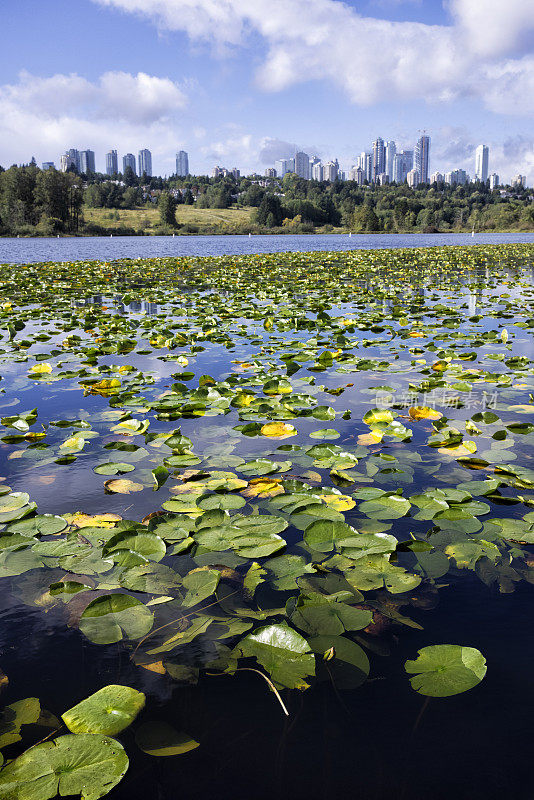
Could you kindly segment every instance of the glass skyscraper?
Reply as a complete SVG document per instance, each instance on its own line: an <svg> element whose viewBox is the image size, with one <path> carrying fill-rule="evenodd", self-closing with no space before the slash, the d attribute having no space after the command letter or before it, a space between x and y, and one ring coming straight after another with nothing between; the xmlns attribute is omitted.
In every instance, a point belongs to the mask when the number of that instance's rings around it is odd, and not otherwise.
<svg viewBox="0 0 534 800"><path fill-rule="evenodd" d="M106 174L110 176L118 173L118 159L117 150L110 150L106 155Z"/></svg>
<svg viewBox="0 0 534 800"><path fill-rule="evenodd" d="M136 175L136 160L134 154L128 153L123 156L123 175L127 167L130 167L133 171Z"/></svg>
<svg viewBox="0 0 534 800"><path fill-rule="evenodd" d="M429 167L430 145L430 137L427 135L422 135L418 140L415 147L414 160L415 162L414 167L418 174L420 183L427 184L429 181Z"/></svg>
<svg viewBox="0 0 534 800"><path fill-rule="evenodd" d="M484 183L487 181L489 173L489 147L482 144L476 148L476 160L475 171L476 179Z"/></svg>
<svg viewBox="0 0 534 800"><path fill-rule="evenodd" d="M184 177L190 174L189 172L189 168L188 153L182 150L176 153L176 175L180 177Z"/></svg>
<svg viewBox="0 0 534 800"><path fill-rule="evenodd" d="M152 177L152 158L150 150L144 149L139 151L138 155L139 175L142 176L145 172L148 177Z"/></svg>
<svg viewBox="0 0 534 800"><path fill-rule="evenodd" d="M80 163L80 172L84 174L92 173L96 173L95 162L95 152L89 149L88 150L80 151L79 155Z"/></svg>

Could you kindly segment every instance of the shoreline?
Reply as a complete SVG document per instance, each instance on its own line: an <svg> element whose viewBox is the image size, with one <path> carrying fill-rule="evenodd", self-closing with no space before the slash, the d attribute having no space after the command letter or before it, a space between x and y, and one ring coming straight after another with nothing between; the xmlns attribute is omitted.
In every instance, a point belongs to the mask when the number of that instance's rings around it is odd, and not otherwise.
<svg viewBox="0 0 534 800"><path fill-rule="evenodd" d="M13 236L5 235L0 235L0 240L8 240L15 241L19 239L27 240L32 239L46 240L69 239L105 239L116 238L120 239L131 238L152 239L159 238L163 239L174 238L209 237L217 236L250 238L259 237L276 237L301 236L305 237L318 236L414 236L447 236L472 235L472 230L438 231L408 231L404 232L376 231L354 232L338 229L331 231L282 231L254 233L238 233L229 231L211 232L176 232L167 234L134 232L129 231L125 233L114 231L108 234L82 233L59 234L53 236L36 233ZM488 230L475 231L475 238L480 235L504 234L508 235L519 234L523 235L534 234L534 229L494 229Z"/></svg>

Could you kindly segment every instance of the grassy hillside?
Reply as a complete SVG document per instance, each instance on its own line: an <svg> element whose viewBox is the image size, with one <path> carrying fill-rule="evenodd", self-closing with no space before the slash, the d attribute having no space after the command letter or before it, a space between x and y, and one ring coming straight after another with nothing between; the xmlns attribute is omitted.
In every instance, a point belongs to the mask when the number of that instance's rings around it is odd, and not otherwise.
<svg viewBox="0 0 534 800"><path fill-rule="evenodd" d="M242 233L254 229L253 208L205 209L198 209L194 206L180 205L177 210L177 232L190 233ZM95 208L84 207L83 216L86 225L97 225L103 228L111 230L126 228L147 234L160 232L161 228L159 213L157 208L141 208L132 210Z"/></svg>

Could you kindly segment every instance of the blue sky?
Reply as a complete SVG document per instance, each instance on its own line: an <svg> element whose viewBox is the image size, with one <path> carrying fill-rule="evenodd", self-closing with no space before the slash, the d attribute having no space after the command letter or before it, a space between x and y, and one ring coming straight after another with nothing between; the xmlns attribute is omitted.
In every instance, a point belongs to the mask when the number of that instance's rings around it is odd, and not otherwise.
<svg viewBox="0 0 534 800"><path fill-rule="evenodd" d="M346 169L376 136L395 139L401 147L411 147L422 128L432 135L431 170L461 167L474 171L474 148L481 142L491 145L490 168L507 180L519 171L534 182L534 17L531 0L361 0L129 0L19 0L2 11L2 63L0 67L0 163L54 160L68 147L95 149L98 168L103 169L105 151L115 147L121 154L148 146L152 150L155 173L172 174L176 149L188 150L192 172L208 173L215 164L261 171L297 146L325 159L337 157Z"/></svg>

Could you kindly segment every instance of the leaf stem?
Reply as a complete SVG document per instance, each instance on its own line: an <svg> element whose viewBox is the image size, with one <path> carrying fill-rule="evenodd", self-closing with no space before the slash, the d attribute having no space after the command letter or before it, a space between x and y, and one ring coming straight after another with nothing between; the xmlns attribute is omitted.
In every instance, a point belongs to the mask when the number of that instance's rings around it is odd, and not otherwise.
<svg viewBox="0 0 534 800"><path fill-rule="evenodd" d="M235 670L237 671L249 671L257 673L259 675L266 681L277 698L282 708L285 715L289 717L289 712L282 699L278 691L271 680L262 672L254 668L248 667L242 667Z"/></svg>

